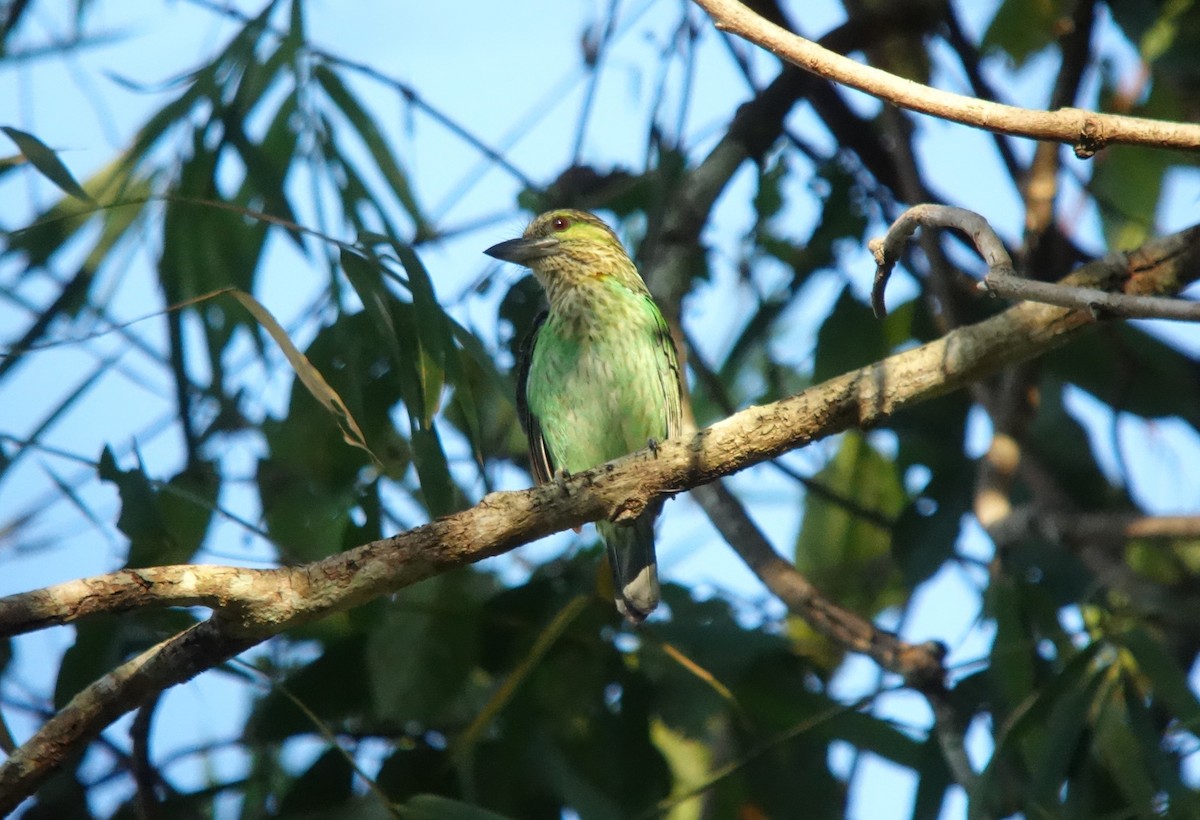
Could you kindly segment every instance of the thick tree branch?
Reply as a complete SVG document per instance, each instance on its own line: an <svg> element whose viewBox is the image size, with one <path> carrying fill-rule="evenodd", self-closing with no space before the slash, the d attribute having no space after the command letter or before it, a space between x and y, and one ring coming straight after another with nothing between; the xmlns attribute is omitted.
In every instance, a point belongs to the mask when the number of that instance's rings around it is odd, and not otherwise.
<svg viewBox="0 0 1200 820"><path fill-rule="evenodd" d="M64 758L98 735L109 724L170 686L185 681L258 643L260 639L233 638L223 634L217 621L213 619L197 625L149 649L88 686L43 725L34 736L15 751L0 767L0 815L6 816L60 765Z"/></svg>
<svg viewBox="0 0 1200 820"><path fill-rule="evenodd" d="M1085 159L1110 144L1132 144L1191 150L1200 149L1200 125L1168 122L1067 108L1051 111L1032 110L966 97L915 83L831 52L762 18L735 0L696 0L710 15L719 29L741 36L797 66L826 78L854 88L901 107L994 132L1072 145L1077 156Z"/></svg>
<svg viewBox="0 0 1200 820"><path fill-rule="evenodd" d="M787 399L745 410L695 434L661 443L655 453L644 450L570 478L565 496L555 483L528 491L491 493L474 508L304 566L264 570L188 566L126 571L0 599L0 637L96 613L156 605L205 605L215 608L214 617L154 647L86 688L0 767L0 812L15 806L72 750L94 737L109 723L166 687L187 680L278 632L359 604L428 577L500 553L544 535L599 518L631 519L657 497L693 488L851 427L875 427L902 409L966 385L1001 368L1035 357L1062 343L1096 320L1090 312L1025 302L976 325L956 329L940 339L828 381ZM1171 293L1200 276L1200 230L1199 226L1149 243L1135 254L1087 265L1065 280L1074 286L1102 287L1117 283L1141 293Z"/></svg>

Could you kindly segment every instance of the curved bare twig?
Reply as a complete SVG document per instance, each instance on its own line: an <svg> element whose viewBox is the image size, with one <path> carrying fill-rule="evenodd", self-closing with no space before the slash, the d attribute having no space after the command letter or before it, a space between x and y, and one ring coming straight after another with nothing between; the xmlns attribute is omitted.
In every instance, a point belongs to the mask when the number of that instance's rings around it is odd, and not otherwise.
<svg viewBox="0 0 1200 820"><path fill-rule="evenodd" d="M872 240L868 245L878 263L870 300L876 317L883 318L886 314L883 292L891 272L901 255L905 242L918 227L932 228L943 227L953 228L967 234L988 266L984 280L978 283L979 289L996 296L1090 311L1097 318L1155 318L1188 321L1200 321L1200 303L1174 298L1148 295L1129 287L1125 292L1114 292L1105 288L1120 285L1136 272L1136 263L1122 262L1114 256L1113 275L1109 280L1083 286L1060 282L1046 282L1027 279L1014 274L1011 258L999 237L983 217L969 210L951 206L923 204L910 208L896 220L882 239Z"/></svg>

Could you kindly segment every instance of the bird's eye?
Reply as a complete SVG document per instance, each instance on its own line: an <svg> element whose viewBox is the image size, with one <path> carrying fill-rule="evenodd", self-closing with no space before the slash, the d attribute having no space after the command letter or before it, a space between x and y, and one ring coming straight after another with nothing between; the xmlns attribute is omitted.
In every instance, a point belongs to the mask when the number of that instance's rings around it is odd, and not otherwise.
<svg viewBox="0 0 1200 820"><path fill-rule="evenodd" d="M556 231L562 231L569 227L570 223L569 219L562 216L554 218L551 223L552 229Z"/></svg>

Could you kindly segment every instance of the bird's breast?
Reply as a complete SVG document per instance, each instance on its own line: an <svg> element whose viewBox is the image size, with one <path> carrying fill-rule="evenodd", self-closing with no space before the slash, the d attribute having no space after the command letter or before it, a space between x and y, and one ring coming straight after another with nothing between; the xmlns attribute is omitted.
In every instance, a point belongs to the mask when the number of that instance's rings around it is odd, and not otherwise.
<svg viewBox="0 0 1200 820"><path fill-rule="evenodd" d="M540 331L533 352L527 390L530 409L537 416L555 464L576 472L644 447L650 437L661 441L666 435L667 404L661 373L670 367L663 354L656 317L636 301L606 300L600 303L555 304Z"/></svg>

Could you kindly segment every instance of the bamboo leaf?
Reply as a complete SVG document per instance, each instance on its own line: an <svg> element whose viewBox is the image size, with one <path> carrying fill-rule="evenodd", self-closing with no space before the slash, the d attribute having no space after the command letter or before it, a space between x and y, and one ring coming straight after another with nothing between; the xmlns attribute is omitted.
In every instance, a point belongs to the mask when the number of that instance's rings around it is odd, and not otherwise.
<svg viewBox="0 0 1200 820"><path fill-rule="evenodd" d="M377 128L373 118L334 72L324 65L317 65L314 71L314 77L356 131L389 186L416 226L416 236L425 236L428 232L426 220L413 193L406 174L401 168L386 139Z"/></svg>
<svg viewBox="0 0 1200 820"><path fill-rule="evenodd" d="M366 452L377 465L381 463L368 446L360 428L342 399L307 358L293 343L283 328L269 311L251 295L239 290L233 290L229 293L250 313L281 349L297 376L315 399L336 419L347 443Z"/></svg>
<svg viewBox="0 0 1200 820"><path fill-rule="evenodd" d="M453 351L453 341L443 309L437 300L429 275L419 257L409 245L393 240L391 245L405 269L413 301L415 323L418 341L422 355L418 363L425 402L422 418L423 425L428 427L440 406L442 389L444 384L446 363ZM411 412L422 408L409 408Z"/></svg>
<svg viewBox="0 0 1200 820"><path fill-rule="evenodd" d="M54 151L33 135L9 126L0 126L1 130L13 141L31 165L50 181L67 194L83 201L94 204L93 200L76 180Z"/></svg>

